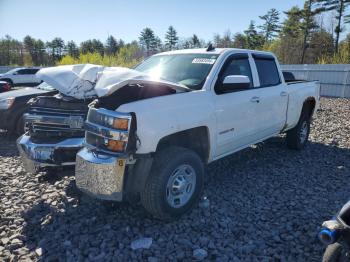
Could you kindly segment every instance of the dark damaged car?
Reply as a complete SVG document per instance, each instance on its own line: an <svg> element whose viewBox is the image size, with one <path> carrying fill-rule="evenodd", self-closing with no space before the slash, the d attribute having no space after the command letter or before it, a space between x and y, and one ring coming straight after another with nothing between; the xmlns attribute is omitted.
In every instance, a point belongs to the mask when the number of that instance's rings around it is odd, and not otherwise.
<svg viewBox="0 0 350 262"><path fill-rule="evenodd" d="M24 128L24 121L23 114L29 111L29 105L26 103L31 99L40 96L52 96L58 92L46 83L43 83L36 87L28 87L10 91L6 92L0 94L0 129L7 130L10 134L14 134L19 135L23 134Z"/></svg>

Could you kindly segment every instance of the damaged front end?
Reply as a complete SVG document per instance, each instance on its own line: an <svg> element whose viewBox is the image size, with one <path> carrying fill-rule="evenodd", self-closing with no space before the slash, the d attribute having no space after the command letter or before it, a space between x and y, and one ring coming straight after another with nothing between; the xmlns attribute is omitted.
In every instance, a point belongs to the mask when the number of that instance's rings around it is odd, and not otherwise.
<svg viewBox="0 0 350 262"><path fill-rule="evenodd" d="M85 127L86 130L84 148L77 154L75 174L77 187L84 192L98 198L108 200L121 201L122 197L126 168L127 165L134 163L130 153L135 151L136 143L135 137L136 125L136 119L130 114L122 113L108 110L101 108L96 108L90 107Z"/></svg>
<svg viewBox="0 0 350 262"><path fill-rule="evenodd" d="M25 116L25 121L26 133L17 140L17 146L25 168L28 173L33 173L55 167L74 166L76 154L83 146L84 128L84 123L88 110L88 104L92 100L78 100L73 98L60 95L52 97L48 97L44 96L36 98L30 102L30 110Z"/></svg>
<svg viewBox="0 0 350 262"><path fill-rule="evenodd" d="M78 152L76 160L75 175L77 187L85 193L99 199L107 200L120 201L124 200L125 195L131 195L139 192L137 184L141 184L151 167L152 159L137 159L136 153L139 142L137 136L137 119L134 113L125 113L116 111L119 106L123 104L160 96L176 94L176 90L168 86L161 83L148 83L143 83L128 85L120 88L109 96L102 97L97 99L89 105L89 110L85 126L85 133L84 148Z"/></svg>

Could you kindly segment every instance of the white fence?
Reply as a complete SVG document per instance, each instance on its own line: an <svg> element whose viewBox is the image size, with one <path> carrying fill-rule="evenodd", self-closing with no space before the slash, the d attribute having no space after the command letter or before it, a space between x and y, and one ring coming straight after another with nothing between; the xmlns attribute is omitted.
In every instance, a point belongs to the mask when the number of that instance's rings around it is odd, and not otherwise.
<svg viewBox="0 0 350 262"><path fill-rule="evenodd" d="M305 80L318 80L321 85L321 96L338 97L343 97L350 98L350 64L339 64L317 65L311 64L313 65L282 65L282 69L291 72L295 75L296 79ZM0 66L0 73L6 72L17 67L5 66Z"/></svg>
<svg viewBox="0 0 350 262"><path fill-rule="evenodd" d="M296 79L303 80L318 80L321 85L321 96L350 98L350 64L335 64L317 65L311 64L313 65L282 65L283 70L292 72L295 75Z"/></svg>

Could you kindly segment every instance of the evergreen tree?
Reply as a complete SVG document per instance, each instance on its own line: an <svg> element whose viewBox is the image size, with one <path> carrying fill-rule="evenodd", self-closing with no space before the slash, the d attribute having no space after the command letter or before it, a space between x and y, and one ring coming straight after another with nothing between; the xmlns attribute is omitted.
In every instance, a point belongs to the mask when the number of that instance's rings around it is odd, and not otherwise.
<svg viewBox="0 0 350 262"><path fill-rule="evenodd" d="M343 19L347 17L346 12L346 10L350 3L350 0L316 0L319 4L319 9L317 10L324 12L332 11L336 11L336 16L337 24L334 31L335 31L336 36L335 43L335 51L337 54L338 50L339 43L340 37L340 35L343 30L342 31L342 26L344 22L350 22Z"/></svg>
<svg viewBox="0 0 350 262"><path fill-rule="evenodd" d="M80 48L80 52L83 54L90 53L94 52L92 41L93 40L87 40L82 42L81 41Z"/></svg>
<svg viewBox="0 0 350 262"><path fill-rule="evenodd" d="M79 50L75 42L73 41L69 41L67 44L67 51L68 55L69 55L74 58L78 58L79 56Z"/></svg>
<svg viewBox="0 0 350 262"><path fill-rule="evenodd" d="M169 50L173 50L178 42L178 39L177 32L174 28L173 26L169 26L167 33L166 31L165 40L165 45Z"/></svg>
<svg viewBox="0 0 350 262"><path fill-rule="evenodd" d="M46 57L46 52L45 43L41 40L39 39L35 41L34 46L36 60L35 61L35 65L40 66L46 65L48 63L45 61Z"/></svg>
<svg viewBox="0 0 350 262"><path fill-rule="evenodd" d="M192 38L191 36L190 45L195 48L201 47L200 46L200 41L197 35L195 34L193 34Z"/></svg>
<svg viewBox="0 0 350 262"><path fill-rule="evenodd" d="M303 22L303 28L304 32L303 41L303 49L300 63L303 64L304 62L306 51L308 47L308 43L310 40L310 36L312 32L312 30L316 29L318 27L315 21L315 17L320 11L319 9L315 9L314 7L316 3L316 0L306 0L304 4L304 9L302 10Z"/></svg>
<svg viewBox="0 0 350 262"><path fill-rule="evenodd" d="M81 53L85 54L87 53L91 53L98 52L102 57L104 54L104 48L103 44L100 40L94 39L91 40L83 41L80 46Z"/></svg>
<svg viewBox="0 0 350 262"><path fill-rule="evenodd" d="M151 46L150 48L152 49L150 49L152 53L156 53L162 51L164 51L163 45L161 39L157 36L156 35L152 44L151 42Z"/></svg>
<svg viewBox="0 0 350 262"><path fill-rule="evenodd" d="M286 20L283 23L283 25L281 31L282 36L290 37L292 38L296 38L302 36L303 32L303 26L302 22L303 14L302 10L296 6L294 6L289 10L285 12L284 12L287 16Z"/></svg>
<svg viewBox="0 0 350 262"><path fill-rule="evenodd" d="M156 44L156 38L154 33L152 29L147 27L142 30L142 31L139 38L140 44L146 49L147 55L147 56L151 54L149 53L152 51L154 51Z"/></svg>
<svg viewBox="0 0 350 262"><path fill-rule="evenodd" d="M47 42L46 45L47 50L48 48L48 54L50 58L50 64L54 64L62 58L63 52L63 51L65 47L63 39L56 37L51 42Z"/></svg>
<svg viewBox="0 0 350 262"><path fill-rule="evenodd" d="M279 57L282 63L289 64L295 64L300 63L300 58L302 54L303 40L303 13L301 9L295 6L289 10L284 13L288 16L285 20L282 25L280 36L279 46L275 51Z"/></svg>
<svg viewBox="0 0 350 262"><path fill-rule="evenodd" d="M258 17L264 21L263 25L259 26L263 33L265 42L269 42L271 40L275 37L276 37L280 30L279 19L279 13L276 9L272 8L264 15Z"/></svg>
<svg viewBox="0 0 350 262"><path fill-rule="evenodd" d="M114 55L118 50L118 43L116 39L112 36L109 36L107 39L105 49L106 54L109 55Z"/></svg>
<svg viewBox="0 0 350 262"><path fill-rule="evenodd" d="M236 33L233 38L233 47L236 48L240 48L242 49L247 48L247 40L245 35L241 33Z"/></svg>
<svg viewBox="0 0 350 262"><path fill-rule="evenodd" d="M37 62L35 61L35 39L28 35L24 37L23 41L25 49L30 56L33 63Z"/></svg>
<svg viewBox="0 0 350 262"><path fill-rule="evenodd" d="M260 49L263 45L264 39L263 35L257 33L259 32L256 31L255 22L253 21L251 21L247 30L244 31L246 39L247 39L247 48L250 49Z"/></svg>
<svg viewBox="0 0 350 262"><path fill-rule="evenodd" d="M222 39L220 35L221 34L215 33L217 34L214 34L213 40L215 48L216 47L223 47L221 46L222 42Z"/></svg>
<svg viewBox="0 0 350 262"><path fill-rule="evenodd" d="M98 52L102 57L104 54L104 47L103 43L99 40L95 39L92 40L92 45L94 52Z"/></svg>
<svg viewBox="0 0 350 262"><path fill-rule="evenodd" d="M233 43L232 42L232 35L230 31L231 30L227 30L223 35L222 39L221 40L221 47L226 48L232 47Z"/></svg>

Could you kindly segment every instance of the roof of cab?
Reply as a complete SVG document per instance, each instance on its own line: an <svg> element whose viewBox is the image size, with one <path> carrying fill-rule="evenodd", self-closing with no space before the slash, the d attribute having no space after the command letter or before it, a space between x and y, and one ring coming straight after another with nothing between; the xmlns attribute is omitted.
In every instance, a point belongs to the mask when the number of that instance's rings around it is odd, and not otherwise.
<svg viewBox="0 0 350 262"><path fill-rule="evenodd" d="M156 54L155 55L155 56L160 55L182 54L215 54L219 55L225 53L223 52L232 51L238 51L249 53L255 52L253 53L267 54L272 55L272 53L270 52L254 50L245 49L231 48L214 48L213 50L209 51L207 51L207 48L198 48L194 49L185 49L169 51Z"/></svg>

